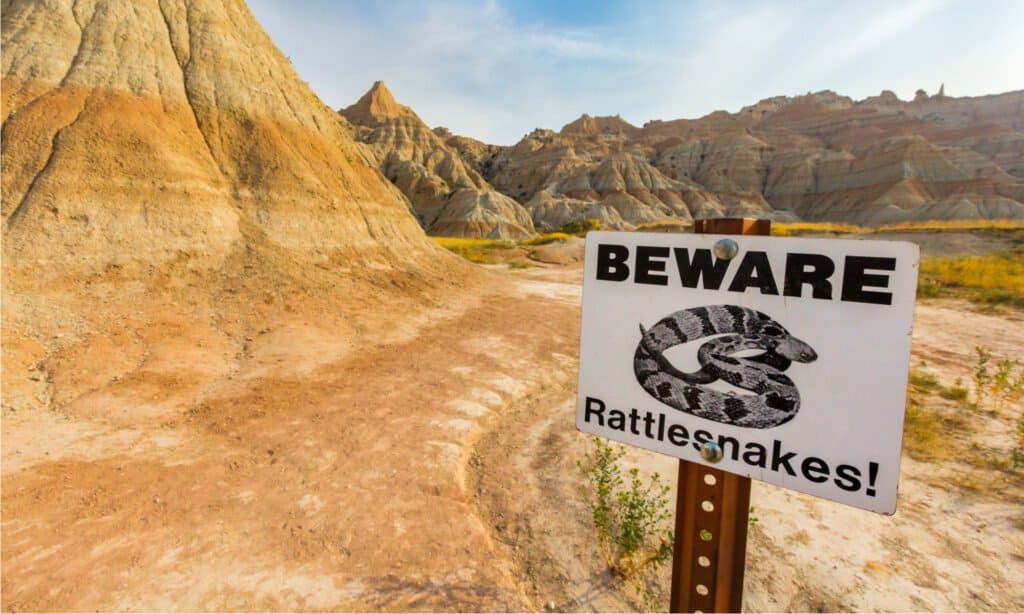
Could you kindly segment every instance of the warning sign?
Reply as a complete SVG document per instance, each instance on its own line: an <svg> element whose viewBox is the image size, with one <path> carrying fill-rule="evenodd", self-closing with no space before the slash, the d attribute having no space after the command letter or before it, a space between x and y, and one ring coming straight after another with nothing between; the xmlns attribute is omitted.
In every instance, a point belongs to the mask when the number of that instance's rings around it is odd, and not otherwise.
<svg viewBox="0 0 1024 614"><path fill-rule="evenodd" d="M577 427L583 431L869 510L892 514L895 510L919 252L916 245L904 242L782 238L778 237L591 232L587 235L577 416ZM702 449L720 454L721 460L713 463L701 457Z"/></svg>

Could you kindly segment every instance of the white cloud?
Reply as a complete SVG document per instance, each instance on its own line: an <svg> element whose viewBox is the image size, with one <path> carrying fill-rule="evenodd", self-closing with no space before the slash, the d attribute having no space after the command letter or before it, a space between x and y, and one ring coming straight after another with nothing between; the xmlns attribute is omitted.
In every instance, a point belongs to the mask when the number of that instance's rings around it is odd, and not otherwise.
<svg viewBox="0 0 1024 614"><path fill-rule="evenodd" d="M898 40L905 32L919 25L921 21L940 9L943 3L937 0L915 0L907 3L896 3L889 5L867 7L871 17L865 20L861 14L862 23L853 20L845 32L840 32L823 48L808 56L808 58L796 72L810 78L836 71L873 51L880 46L890 44Z"/></svg>
<svg viewBox="0 0 1024 614"><path fill-rule="evenodd" d="M697 16L706 25L700 29L698 37L681 42L668 56L675 65L664 67L665 89L661 90L665 99L652 106L663 120L685 116L690 117L723 108L731 108L750 103L749 96L750 83L771 69L771 52L781 41L792 34L791 29L795 19L791 5L767 4L752 10L737 6L725 13L723 6L713 7L711 16Z"/></svg>
<svg viewBox="0 0 1024 614"><path fill-rule="evenodd" d="M555 25L517 20L504 1L443 0L439 2L319 3L320 12L281 0L250 0L257 15L314 90L333 108L350 105L378 79L384 79L401 103L412 106L427 123L490 142L510 144L537 126L557 129L581 114L601 115L619 113L630 122L700 116L716 109L735 111L764 97L828 89L859 98L889 88L905 97L904 88L934 87L945 80L948 92L992 93L1021 86L1017 73L1024 58L1021 3L985 2L986 11L974 10L974 5L921 0L898 4L881 2L677 3L627 5L630 11L599 26ZM961 13L978 23L966 29Z"/></svg>

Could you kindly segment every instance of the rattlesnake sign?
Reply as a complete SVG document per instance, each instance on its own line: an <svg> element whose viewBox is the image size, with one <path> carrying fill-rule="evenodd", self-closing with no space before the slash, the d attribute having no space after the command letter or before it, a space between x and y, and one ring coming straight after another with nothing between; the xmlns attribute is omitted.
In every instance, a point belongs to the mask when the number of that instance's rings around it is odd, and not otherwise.
<svg viewBox="0 0 1024 614"><path fill-rule="evenodd" d="M911 342L911 331L919 265L919 247L908 242L661 233L593 232L587 234L576 423L581 431L887 515L895 513ZM704 460L700 450L717 445L721 460Z"/></svg>

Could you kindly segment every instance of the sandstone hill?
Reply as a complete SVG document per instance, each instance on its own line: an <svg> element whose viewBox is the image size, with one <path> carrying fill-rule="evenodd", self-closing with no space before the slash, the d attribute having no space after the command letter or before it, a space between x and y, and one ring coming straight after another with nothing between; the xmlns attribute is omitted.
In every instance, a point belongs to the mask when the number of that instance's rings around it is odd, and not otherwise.
<svg viewBox="0 0 1024 614"><path fill-rule="evenodd" d="M890 91L860 102L826 91L802 96L769 98L734 113L718 111L696 120L651 121L638 128L618 117L581 117L556 131L537 129L512 147L489 146L468 138L448 135L446 140L497 189L524 204L538 228L551 229L580 218L597 217L610 227L626 228L668 217L687 219L729 215L750 215L786 220L837 221L872 224L921 219L1024 218L1024 90L977 98L953 98L941 93L930 97L920 90L913 101L901 101Z"/></svg>
<svg viewBox="0 0 1024 614"><path fill-rule="evenodd" d="M18 268L38 266L36 261L102 268L111 262L127 260L158 263L183 254L207 267L217 267L233 251L260 241L301 258L323 258L338 250L354 258L409 262L408 255L430 249L399 195L364 160L339 119L306 87L241 2L152 2L5 2L3 21L3 214L6 233L4 264Z"/></svg>
<svg viewBox="0 0 1024 614"><path fill-rule="evenodd" d="M554 365L549 339L569 327L571 308L504 300L488 276L427 239L402 193L384 178L339 115L316 98L272 43L241 0L4 0L2 7L2 358L0 611L408 610L453 607L444 597L499 586L463 610L523 609L508 564L496 563L487 528L477 517L462 474L473 431L447 402L470 389L490 393L490 376L518 382L527 368ZM508 342L521 361L492 360L464 349L463 342L506 330L521 334Z"/></svg>
<svg viewBox="0 0 1024 614"><path fill-rule="evenodd" d="M359 101L339 112L352 123L355 137L367 146L369 154L383 174L395 184L410 201L420 222L431 234L499 238L521 238L535 234L530 214L515 200L496 191L471 164L466 163L456 150L449 147L408 107L398 104L383 82L378 81Z"/></svg>
<svg viewBox="0 0 1024 614"><path fill-rule="evenodd" d="M347 334L358 330L351 314L361 298L397 307L401 299L415 304L417 294L477 275L427 239L402 194L379 173L352 139L346 122L314 96L240 0L61 1L44 2L4 2L2 21L2 154L4 403L47 404L46 383L19 369L98 340L118 313L185 302L192 306L177 315L202 318L195 326L232 324L231 343L244 346L245 326L281 309L288 300L317 302L319 325Z"/></svg>

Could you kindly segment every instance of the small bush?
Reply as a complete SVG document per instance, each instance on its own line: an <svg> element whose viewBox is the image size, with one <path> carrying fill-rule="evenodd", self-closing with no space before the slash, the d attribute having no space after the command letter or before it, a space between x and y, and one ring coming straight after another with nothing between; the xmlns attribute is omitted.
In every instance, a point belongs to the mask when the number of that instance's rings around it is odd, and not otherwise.
<svg viewBox="0 0 1024 614"><path fill-rule="evenodd" d="M984 470L1008 471L1015 474L1024 466L1024 407L1019 408L1020 413L1013 418L1016 442L1009 454L972 442L965 453L962 445L951 445L951 441L961 441L973 431L974 419L962 409L991 410L993 417L1002 412L1008 404L1017 403L1024 395L1024 367L1019 359L994 359L991 350L982 346L975 346L976 360L972 373L970 391L962 378L957 378L952 386L944 387L935 376L922 370L924 363L912 369L909 377L907 404L904 425L904 450L911 458L921 461L960 461ZM964 473L957 476L954 481L961 488L979 490L986 488L978 476ZM936 396L956 402L960 409L937 401ZM974 403L967 402L973 391Z"/></svg>
<svg viewBox="0 0 1024 614"><path fill-rule="evenodd" d="M1012 459L1014 467L1024 466L1024 410L1022 412L1017 425L1018 435L1018 441L1017 448L1014 450Z"/></svg>
<svg viewBox="0 0 1024 614"><path fill-rule="evenodd" d="M669 486L661 482L659 474L653 474L646 483L640 477L638 468L629 469L627 483L618 464L626 452L620 445L617 449L595 436L592 450L577 464L585 480L581 489L591 513L599 549L610 569L631 584L637 595L648 609L654 609L657 605L648 585L647 574L671 559L674 541L672 530L667 526L671 516L668 497Z"/></svg>
<svg viewBox="0 0 1024 614"><path fill-rule="evenodd" d="M603 226L599 219L593 218L587 218L570 222L562 226L559 230L562 233L578 236L585 236L589 231L596 230L601 230Z"/></svg>
<svg viewBox="0 0 1024 614"><path fill-rule="evenodd" d="M910 371L909 380L909 384L915 391L927 394L934 394L941 390L941 385L936 377L932 374L922 370L914 369Z"/></svg>
<svg viewBox="0 0 1024 614"><path fill-rule="evenodd" d="M555 242L563 242L571 238L572 235L562 232L552 232L550 233L545 233L521 242L522 245L534 246L547 244Z"/></svg>
<svg viewBox="0 0 1024 614"><path fill-rule="evenodd" d="M438 245L474 263L481 264L493 264L498 261L489 253L496 250L510 249L515 246L514 242L503 240L453 237L431 237Z"/></svg>
<svg viewBox="0 0 1024 614"><path fill-rule="evenodd" d="M991 353L988 349L981 346L976 346L975 351L977 355L977 361L974 368L973 378L975 393L975 405L980 408L983 406L991 381L991 375L988 369L988 364L991 359Z"/></svg>
<svg viewBox="0 0 1024 614"><path fill-rule="evenodd" d="M1024 391L1024 372L1018 359L1003 359L996 362L996 368L991 380L990 391L996 404L996 409L1000 410L1008 403L1013 403L1020 399Z"/></svg>
<svg viewBox="0 0 1024 614"><path fill-rule="evenodd" d="M934 278L930 277L921 277L918 282L917 293L917 298L934 298L940 296L943 290L943 286L941 282Z"/></svg>
<svg viewBox="0 0 1024 614"><path fill-rule="evenodd" d="M943 389L939 394L943 398L961 403L966 403L969 392L968 388L964 386L962 378L957 378L951 387Z"/></svg>

